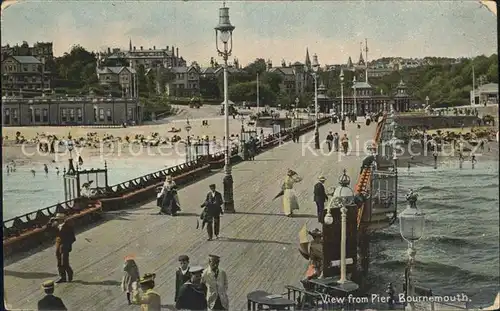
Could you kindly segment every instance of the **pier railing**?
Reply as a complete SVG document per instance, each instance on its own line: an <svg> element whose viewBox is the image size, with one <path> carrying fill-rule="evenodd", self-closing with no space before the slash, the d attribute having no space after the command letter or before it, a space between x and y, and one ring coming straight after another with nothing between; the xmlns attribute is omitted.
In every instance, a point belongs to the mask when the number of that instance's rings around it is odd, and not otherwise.
<svg viewBox="0 0 500 311"><path fill-rule="evenodd" d="M371 167L366 167L368 168L363 168L358 178L355 188L355 193L360 195L365 198L369 196L371 189L370 189L373 172ZM373 148L378 148L378 144L380 144L382 136L382 132L386 122L387 116L388 115L384 114L379 122L378 122L374 139L374 144ZM366 208L367 201L362 203L358 212L357 225L359 231L366 218L365 213L368 208Z"/></svg>
<svg viewBox="0 0 500 311"><path fill-rule="evenodd" d="M56 204L3 221L3 237L4 253L9 254L16 251L29 248L41 243L48 238L45 228L51 217L58 213L64 213L77 226L94 221L99 218L101 212L126 208L136 204L152 200L156 197L156 188L162 185L167 175L172 176L176 183L181 187L209 176L213 171L224 167L224 152L198 156L195 160L157 171L122 182L112 186L97 188L95 194L90 198L82 197ZM266 136L256 152L260 153L273 148L284 142L291 140L293 130L303 134L314 129L314 120L295 127ZM240 153L238 147L232 147L231 152L231 161L233 165L243 161L243 157ZM331 118L325 117L318 120L319 125L327 124Z"/></svg>

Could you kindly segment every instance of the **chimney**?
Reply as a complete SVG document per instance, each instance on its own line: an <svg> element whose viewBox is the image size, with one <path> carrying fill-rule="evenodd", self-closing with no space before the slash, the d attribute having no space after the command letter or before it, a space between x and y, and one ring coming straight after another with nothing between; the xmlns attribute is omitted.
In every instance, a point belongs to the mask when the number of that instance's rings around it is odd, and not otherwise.
<svg viewBox="0 0 500 311"><path fill-rule="evenodd" d="M179 57L179 48L176 48L176 56Z"/></svg>
<svg viewBox="0 0 500 311"><path fill-rule="evenodd" d="M140 50L142 51L143 50L143 46L140 46Z"/></svg>
<svg viewBox="0 0 500 311"><path fill-rule="evenodd" d="M169 50L169 46L166 46L166 50L168 51Z"/></svg>
<svg viewBox="0 0 500 311"><path fill-rule="evenodd" d="M153 50L156 50L156 46L153 46Z"/></svg>
<svg viewBox="0 0 500 311"><path fill-rule="evenodd" d="M134 45L133 50L134 51L136 51L136 47Z"/></svg>
<svg viewBox="0 0 500 311"><path fill-rule="evenodd" d="M175 49L173 45L171 48L172 54L172 56L176 56L173 54L175 53Z"/></svg>
<svg viewBox="0 0 500 311"><path fill-rule="evenodd" d="M108 46L108 50L107 48L108 51L108 54L111 54L111 50Z"/></svg>

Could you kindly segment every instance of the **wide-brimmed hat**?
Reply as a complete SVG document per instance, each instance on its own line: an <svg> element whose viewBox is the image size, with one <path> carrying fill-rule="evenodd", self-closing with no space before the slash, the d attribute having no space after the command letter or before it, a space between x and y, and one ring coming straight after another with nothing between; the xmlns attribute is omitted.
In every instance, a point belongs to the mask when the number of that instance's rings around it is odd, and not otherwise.
<svg viewBox="0 0 500 311"><path fill-rule="evenodd" d="M297 174L296 172L290 169L288 169L287 174L289 176L291 176Z"/></svg>
<svg viewBox="0 0 500 311"><path fill-rule="evenodd" d="M156 274L154 273L146 273L141 279L140 277L139 283L142 284L149 282L151 282L155 280Z"/></svg>
<svg viewBox="0 0 500 311"><path fill-rule="evenodd" d="M325 177L321 175L321 176L318 177L318 180L321 181L326 181L326 178Z"/></svg>
<svg viewBox="0 0 500 311"><path fill-rule="evenodd" d="M56 213L56 215L52 218L56 220L61 220L65 219L66 215L65 217L65 214L61 213Z"/></svg>
<svg viewBox="0 0 500 311"><path fill-rule="evenodd" d="M308 232L313 238L317 237L321 237L322 235L322 233L320 229L317 228L311 231L308 231Z"/></svg>

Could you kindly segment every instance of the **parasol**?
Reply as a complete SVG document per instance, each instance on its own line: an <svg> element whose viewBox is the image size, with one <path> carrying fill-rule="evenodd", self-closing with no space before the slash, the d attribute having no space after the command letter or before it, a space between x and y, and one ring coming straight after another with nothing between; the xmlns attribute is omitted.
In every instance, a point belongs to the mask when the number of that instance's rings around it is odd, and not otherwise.
<svg viewBox="0 0 500 311"><path fill-rule="evenodd" d="M278 198L279 197L283 196L284 194L284 190L282 190L272 199L274 200Z"/></svg>
<svg viewBox="0 0 500 311"><path fill-rule="evenodd" d="M310 258L309 253L309 249L310 243L308 239L308 237L307 228L306 223L299 232L299 251L302 256L307 260L311 259Z"/></svg>

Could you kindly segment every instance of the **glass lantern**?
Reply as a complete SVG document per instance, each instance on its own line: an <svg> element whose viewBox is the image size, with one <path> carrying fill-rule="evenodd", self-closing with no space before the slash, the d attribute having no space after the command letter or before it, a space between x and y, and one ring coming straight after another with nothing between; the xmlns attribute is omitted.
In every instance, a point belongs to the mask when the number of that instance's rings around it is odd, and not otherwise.
<svg viewBox="0 0 500 311"><path fill-rule="evenodd" d="M400 229L401 236L407 241L411 243L419 240L422 238L424 229L425 221L425 214L417 208L416 204L418 195L412 191L405 197L408 203L408 207L399 215Z"/></svg>

